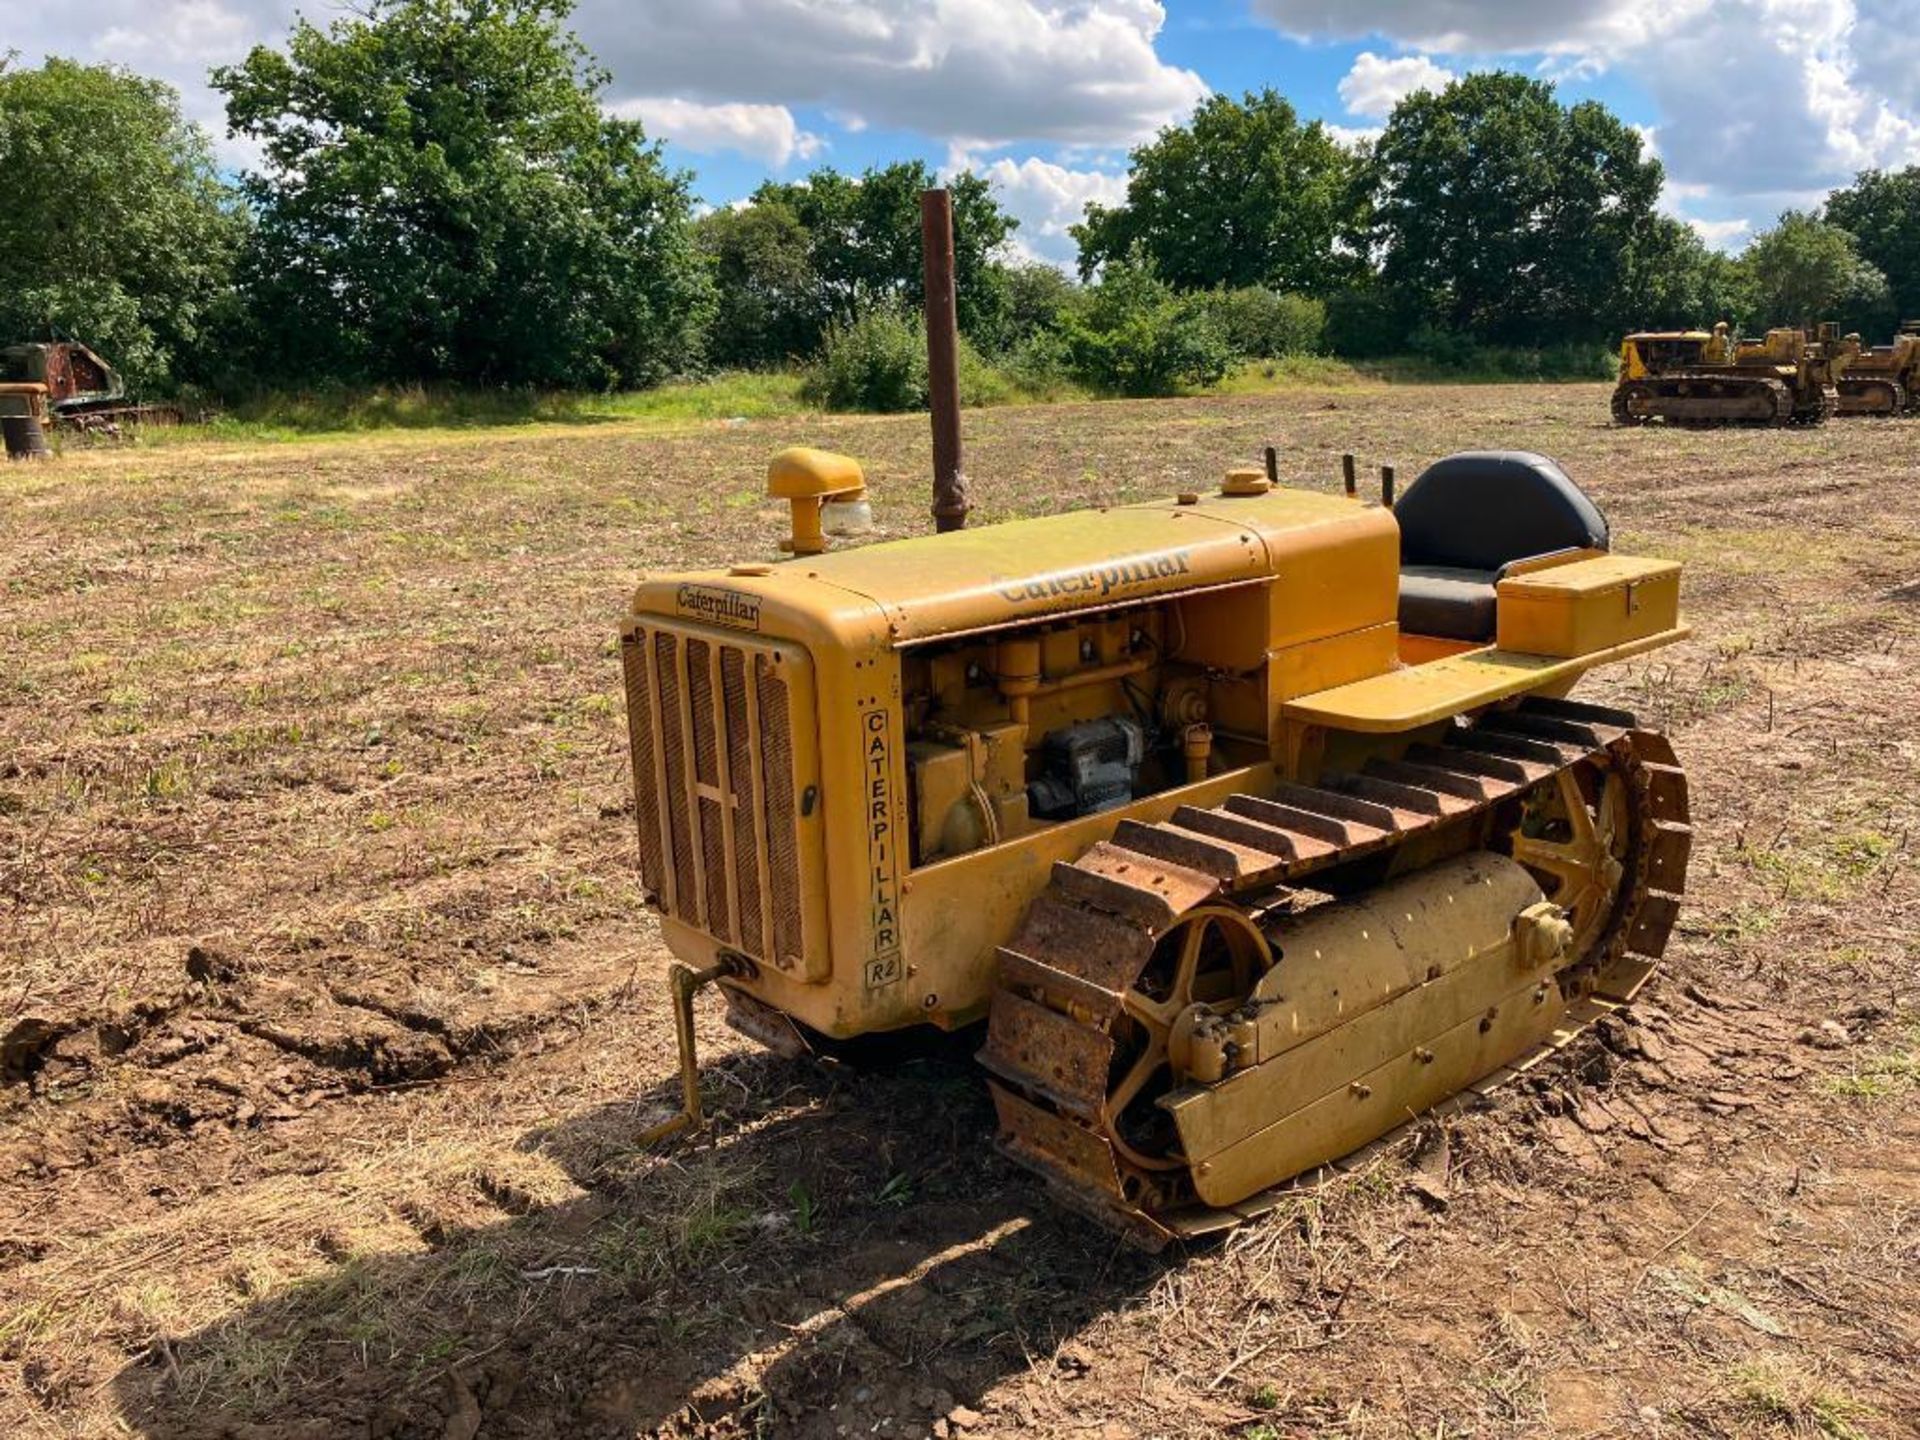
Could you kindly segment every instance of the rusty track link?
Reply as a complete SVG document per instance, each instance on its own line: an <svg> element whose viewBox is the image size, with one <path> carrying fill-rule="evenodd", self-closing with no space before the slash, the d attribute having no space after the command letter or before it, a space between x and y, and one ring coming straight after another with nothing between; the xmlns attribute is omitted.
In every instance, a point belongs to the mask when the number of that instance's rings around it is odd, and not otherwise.
<svg viewBox="0 0 1920 1440"><path fill-rule="evenodd" d="M1215 809L1182 808L1158 825L1128 821L1072 864L1061 863L998 958L1000 973L980 1062L990 1073L1003 1151L1044 1178L1057 1199L1148 1247L1234 1225L1276 1205L1293 1177L1224 1211L1197 1202L1181 1160L1149 1162L1120 1138L1107 1104L1128 995L1169 933L1196 914L1235 907L1252 919L1316 874L1391 851L1441 827L1464 826L1586 764L1620 776L1628 787L1628 841L1613 907L1592 942L1559 976L1573 1007L1550 1041L1435 1108L1456 1107L1533 1067L1639 991L1668 943L1691 849L1686 779L1667 740L1622 711L1559 700L1531 699L1455 729L1439 745L1414 745L1401 760L1373 759L1359 772L1325 772L1313 786L1280 782L1267 795L1235 795ZM1335 1164L1346 1168L1395 1138L1389 1133Z"/></svg>

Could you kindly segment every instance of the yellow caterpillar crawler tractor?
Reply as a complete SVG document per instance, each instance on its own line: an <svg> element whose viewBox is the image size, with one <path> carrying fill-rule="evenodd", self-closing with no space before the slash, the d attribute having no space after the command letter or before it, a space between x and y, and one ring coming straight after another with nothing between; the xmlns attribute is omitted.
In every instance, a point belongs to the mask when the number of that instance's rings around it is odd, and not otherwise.
<svg viewBox="0 0 1920 1440"><path fill-rule="evenodd" d="M1904 323L1889 345L1858 348L1859 336L1847 337L1857 350L1848 363L1846 373L1838 380L1838 408L1840 415L1899 415L1920 411L1920 320Z"/></svg>
<svg viewBox="0 0 1920 1440"><path fill-rule="evenodd" d="M1838 409L1841 379L1846 372L1852 348L1840 341L1836 325L1822 325L1816 339L1796 329L1773 329L1761 340L1734 339L1724 322L1710 331L1642 333L1627 336L1622 342L1617 385L1610 404L1615 424L1638 427L1656 419L1689 427L1819 425Z"/></svg>
<svg viewBox="0 0 1920 1440"><path fill-rule="evenodd" d="M736 1028L789 1055L880 1032L978 1026L1004 1149L1066 1202L1151 1247L1260 1214L1293 1176L1350 1155L1436 1105L1461 1104L1540 1061L1639 991L1668 943L1689 857L1687 782L1667 741L1622 711L1566 698L1584 673L1683 638L1677 563L1612 553L1604 517L1556 465L1537 454L1473 452L1437 462L1393 506L1275 485L1259 470L1231 471L1219 491L825 552L819 512L864 498L858 467L845 458L795 450L776 459L771 486L797 513L791 561L644 579L621 635L642 877L670 948L687 1109L657 1135L700 1121L692 1016L695 991L717 984Z"/></svg>

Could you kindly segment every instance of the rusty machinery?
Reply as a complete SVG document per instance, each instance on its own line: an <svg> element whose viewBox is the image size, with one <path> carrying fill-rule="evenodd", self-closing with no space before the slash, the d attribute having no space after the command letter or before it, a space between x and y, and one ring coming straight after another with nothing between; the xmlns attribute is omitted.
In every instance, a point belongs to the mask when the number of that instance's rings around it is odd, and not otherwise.
<svg viewBox="0 0 1920 1440"><path fill-rule="evenodd" d="M1291 1177L1349 1155L1422 1112L1468 1099L1551 1054L1646 983L1673 927L1689 853L1687 782L1667 741L1623 711L1566 698L1583 674L1682 638L1678 563L1612 552L1605 518L1556 464L1528 453L1463 453L1432 465L1391 504L1277 485L1260 469L1231 471L1216 491L833 551L821 514L865 498L860 468L847 458L798 449L775 458L770 489L796 510L791 560L644 578L621 631L641 874L670 949L686 1108L656 1136L700 1121L691 1007L697 990L717 985L736 1028L789 1055L877 1033L979 1026L1004 1149L1065 1200L1147 1245L1228 1226L1271 1205Z"/></svg>
<svg viewBox="0 0 1920 1440"><path fill-rule="evenodd" d="M1772 329L1762 339L1737 339L1723 322L1710 331L1644 332L1626 336L1621 345L1617 384L1610 404L1615 424L1637 427L1655 419L1692 427L1823 425L1838 409L1841 381L1858 346L1842 340L1835 325L1822 325L1814 336L1797 329Z"/></svg>
<svg viewBox="0 0 1920 1440"><path fill-rule="evenodd" d="M50 453L46 438L47 412L47 388L40 383L0 381L0 441L9 460L46 459Z"/></svg>
<svg viewBox="0 0 1920 1440"><path fill-rule="evenodd" d="M41 423L89 434L115 435L130 424L178 424L182 417L178 407L131 401L118 371L93 350L73 340L14 344L0 348L0 387L15 389L24 386L39 386L43 399Z"/></svg>

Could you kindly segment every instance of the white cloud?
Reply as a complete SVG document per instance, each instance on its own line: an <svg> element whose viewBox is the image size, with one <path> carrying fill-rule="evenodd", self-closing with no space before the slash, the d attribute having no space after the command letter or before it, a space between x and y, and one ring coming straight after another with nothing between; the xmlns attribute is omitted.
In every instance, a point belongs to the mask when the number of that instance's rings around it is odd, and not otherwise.
<svg viewBox="0 0 1920 1440"><path fill-rule="evenodd" d="M202 66L244 54L250 40L261 28L246 14L213 0L179 0L170 4L112 7L122 18L101 28L92 44L100 54L141 57L141 69L156 64Z"/></svg>
<svg viewBox="0 0 1920 1440"><path fill-rule="evenodd" d="M1024 259L1045 261L1065 269L1074 265L1078 249L1067 229L1082 220L1087 203L1115 204L1126 199L1126 177L1122 174L1072 169L1032 156L1017 161L1006 156L985 164L962 153L952 157L949 170L969 168L989 182L1002 206L1021 223L1013 238L1014 250Z"/></svg>
<svg viewBox="0 0 1920 1440"><path fill-rule="evenodd" d="M1201 76L1158 53L1168 7L1159 0L583 0L571 22L614 74L610 96L692 151L733 149L771 167L807 160L820 142L793 118L800 107L818 107L832 136L856 128L905 131L989 153L1024 155L1041 145L1062 174L1103 175L1109 153L1184 117L1211 89ZM1860 168L1920 163L1920 0L1250 0L1255 12L1289 35L1369 42L1368 55L1340 83L1352 119L1382 116L1396 88L1490 61L1563 78L1620 70L1652 100L1673 201L1712 216L1769 216L1784 205L1812 202ZM240 61L254 43L282 44L297 0L96 0L86 7L0 0L0 49L17 44L30 65L49 53L124 64L177 86L187 115L207 128L228 168L251 161L249 145L224 139L224 104L206 83L209 66ZM1039 207L1046 187L1021 160L1010 180ZM344 12L337 0L307 10L323 26ZM1359 124L1329 128L1347 143L1369 132ZM1037 221L1027 243L1045 253Z"/></svg>
<svg viewBox="0 0 1920 1440"><path fill-rule="evenodd" d="M1863 81L1856 8L1849 0L1738 0L1692 16L1627 62L1662 111L1662 155L1676 182L1708 187L1717 192L1771 197L1784 203L1844 182L1859 168L1920 161L1920 116L1914 115L1911 77L1897 92L1877 92Z"/></svg>
<svg viewBox="0 0 1920 1440"><path fill-rule="evenodd" d="M224 101L208 84L209 67L240 62L254 44L275 43L282 39L292 8L275 0L102 0L85 7L50 6L23 0L0 0L0 51L18 44L25 64L36 64L51 54L91 63L113 62L170 84L180 93L182 113L209 132L219 163L233 170L257 163L258 149L248 140L227 140Z"/></svg>
<svg viewBox="0 0 1920 1440"><path fill-rule="evenodd" d="M679 125L682 145L737 144L762 159L789 143L775 110L817 104L845 131L870 125L990 146L1037 141L1104 147L1130 144L1185 116L1211 89L1194 71L1162 61L1155 47L1167 15L1158 0L634 0L584 0L570 22L613 75L609 103L754 108L741 112L657 111ZM188 115L209 129L229 165L249 159L248 146L224 142L224 104L206 83L209 66L240 61L253 44L283 42L296 0L98 0L84 8L0 0L0 33L33 65L48 53L119 62L176 85ZM336 18L336 5L324 4L308 12L323 27ZM790 155L804 159L809 141L796 125Z"/></svg>
<svg viewBox="0 0 1920 1440"><path fill-rule="evenodd" d="M1689 217L1686 221L1711 248L1729 251L1741 249L1752 238L1753 226L1750 220L1742 218L1733 218L1721 220L1706 220Z"/></svg>
<svg viewBox="0 0 1920 1440"><path fill-rule="evenodd" d="M1364 144L1370 144L1378 139L1383 132L1383 126L1367 126L1353 127L1327 123L1324 127L1335 143L1351 148Z"/></svg>
<svg viewBox="0 0 1920 1440"><path fill-rule="evenodd" d="M773 168L782 168L794 159L811 160L825 148L825 138L800 128L791 111L782 105L732 102L708 104L672 97L640 97L608 107L621 118L638 119L651 136L666 139L693 153L707 154L728 150L759 160Z"/></svg>
<svg viewBox="0 0 1920 1440"><path fill-rule="evenodd" d="M1852 49L1858 81L1872 91L1897 99L1904 98L1910 112L1920 103L1920 0L1856 0Z"/></svg>
<svg viewBox="0 0 1920 1440"><path fill-rule="evenodd" d="M1448 54L1511 53L1523 52L1561 54L1621 49L1649 38L1672 13L1704 8L1710 0L1254 0L1253 10L1288 35L1304 39L1387 37L1422 50Z"/></svg>
<svg viewBox="0 0 1920 1440"><path fill-rule="evenodd" d="M1705 218L1687 213L1691 203L1713 199L1713 187L1699 182L1678 182L1669 175L1664 180L1657 206L1661 212L1690 226L1709 247L1731 253L1742 249L1752 237L1754 227L1751 219L1744 217ZM1641 136L1646 154L1655 158L1660 158L1659 132L1657 127L1637 124L1631 127Z"/></svg>
<svg viewBox="0 0 1920 1440"><path fill-rule="evenodd" d="M1389 59L1365 50L1357 56L1349 72L1339 83L1338 92L1349 113L1356 116L1385 119L1401 100L1422 90L1440 92L1456 77L1424 55L1411 55Z"/></svg>
<svg viewBox="0 0 1920 1440"><path fill-rule="evenodd" d="M1676 186L1772 204L1808 203L1861 168L1920 163L1920 0L1451 0L1255 0L1255 11L1284 32L1309 39L1375 37L1440 55L1500 56L1551 75L1589 75L1610 67L1628 72L1659 108L1659 150Z"/></svg>
<svg viewBox="0 0 1920 1440"><path fill-rule="evenodd" d="M580 35L615 75L615 99L666 93L702 101L816 105L877 125L984 145L1037 140L1103 145L1127 144L1184 115L1211 90L1196 73L1162 62L1154 47L1166 15L1158 0L835 0L831 3L769 0L585 0L573 18Z"/></svg>

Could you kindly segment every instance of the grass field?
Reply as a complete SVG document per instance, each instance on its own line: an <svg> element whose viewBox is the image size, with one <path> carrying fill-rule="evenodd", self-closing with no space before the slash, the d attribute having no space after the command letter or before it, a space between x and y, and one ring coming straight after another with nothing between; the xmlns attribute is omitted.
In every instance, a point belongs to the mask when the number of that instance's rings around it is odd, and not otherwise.
<svg viewBox="0 0 1920 1440"><path fill-rule="evenodd" d="M57 1437L962 1436L1906 1436L1920 1413L1920 678L1920 423L1862 421L1785 433L1611 430L1602 386L1362 387L971 412L966 423L978 522L1197 487L1277 442L1289 482L1332 490L1341 450L1402 474L1459 447L1536 448L1560 458L1610 513L1621 548L1684 559L1694 640L1592 680L1582 691L1668 727L1693 776L1695 846L1689 907L1630 1043L1596 1037L1531 1086L1450 1123L1440 1179L1399 1157L1309 1194L1225 1242L1147 1259L1064 1217L989 1148L990 1110L964 1058L935 1057L883 1076L771 1060L703 1015L713 1135L665 1155L635 1144L674 1098L662 947L638 896L614 635L626 593L641 571L768 557L783 521L759 494L767 453L803 440L863 458L884 535L927 528L925 418L708 419L698 415L394 430L320 442L257 434L78 452L0 477L0 1435Z"/></svg>
<svg viewBox="0 0 1920 1440"><path fill-rule="evenodd" d="M694 422L805 417L821 409L803 369L726 372L673 381L645 390L607 394L424 386L271 391L215 406L182 400L191 424L147 431L145 443L158 446L360 438L380 432L619 424L631 430L670 430ZM1336 391L1377 389L1390 384L1499 383L1545 379L1576 380L1611 374L1611 357L1604 351L1475 349L1444 359L1412 355L1364 361L1309 354L1240 362L1205 395L1240 396L1313 389ZM1063 375L1037 381L979 361L980 403L1000 406L1090 400L1098 398Z"/></svg>

